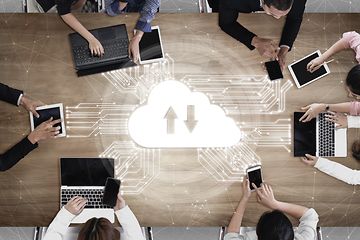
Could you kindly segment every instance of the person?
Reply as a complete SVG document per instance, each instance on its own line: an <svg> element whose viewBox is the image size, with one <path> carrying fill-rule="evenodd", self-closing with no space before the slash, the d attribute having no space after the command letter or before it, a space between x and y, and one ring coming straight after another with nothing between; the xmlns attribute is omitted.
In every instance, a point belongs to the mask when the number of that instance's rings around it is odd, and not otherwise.
<svg viewBox="0 0 360 240"><path fill-rule="evenodd" d="M360 183L360 171L358 170L354 170L347 167L336 162L320 157L316 157L306 153L305 157L301 158L302 162L310 166L312 166L325 173L331 176L349 184L354 185L359 185ZM355 142L355 144L352 149L353 151L353 155L358 161L359 147L359 142Z"/></svg>
<svg viewBox="0 0 360 240"><path fill-rule="evenodd" d="M53 126L62 120L54 120L50 119L41 124L32 131L29 135L24 138L19 142L4 153L0 155L0 171L5 171L11 168L16 164L29 153L33 150L38 147L38 142L47 139L52 138L58 135L60 128L54 128ZM4 101L10 104L24 107L24 109L33 113L35 117L39 117L39 115L36 111L36 107L43 105L40 101L33 100L21 91L17 89L12 88L4 84L0 83L0 100Z"/></svg>
<svg viewBox="0 0 360 240"><path fill-rule="evenodd" d="M151 32L151 22L155 16L160 6L160 0L105 0L105 12L110 16L117 16L117 15L129 12L140 12L140 16L136 24L134 29L135 33L129 44L129 52L134 62L138 62L140 57L139 48L139 43L142 37L145 32Z"/></svg>
<svg viewBox="0 0 360 240"><path fill-rule="evenodd" d="M243 194L241 199L234 213L228 226L227 233L224 238L224 240L264 240L268 239L287 240L313 240L317 239L317 234L316 229L318 221L318 215L314 209L310 209L302 206L279 201L275 199L272 188L269 184L263 183L259 189L254 183L253 185L256 191L258 202L272 210L273 211L265 212L260 218L256 227L256 231L249 231L242 235L239 233L247 202L251 194L249 180L245 179L242 184ZM295 218L299 219L300 223L298 228L294 231L291 222L285 214L287 214Z"/></svg>
<svg viewBox="0 0 360 240"><path fill-rule="evenodd" d="M36 0L37 6L40 12L47 12L56 5L57 11L60 16L64 22L88 41L91 54L95 56L100 56L104 54L104 49L102 45L99 40L84 27L71 12L73 10L77 10L82 8L87 0Z"/></svg>
<svg viewBox="0 0 360 240"><path fill-rule="evenodd" d="M139 224L135 216L127 205L119 192L117 197L117 201L114 208L115 214L121 226L121 230L119 232L110 221L104 218L94 218L90 219L84 224L82 226L77 238L79 240L131 240L145 240ZM48 228L46 234L45 232L44 240L61 240L66 233L71 222L76 216L82 212L86 204L86 199L79 196L75 196L60 210Z"/></svg>
<svg viewBox="0 0 360 240"><path fill-rule="evenodd" d="M342 38L329 48L325 53L311 61L309 63L307 66L307 70L311 72L313 72L320 68L322 64L335 54L343 50L350 49L352 49L355 53L355 57L358 63L360 64L360 34L354 31L350 31L352 32L347 32L343 34ZM360 94L360 88L358 93ZM358 77L358 81L360 80Z"/></svg>
<svg viewBox="0 0 360 240"><path fill-rule="evenodd" d="M282 69L284 69L286 61L286 55L291 49L299 31L302 22L306 1L307 0L224 0L220 0L219 5L219 25L222 30L248 47L251 50L256 49L262 57L263 56L278 60ZM279 45L279 49L277 46L271 39L260 37L250 31L240 24L237 20L239 12L242 13L249 13L262 10L277 19L279 19L284 16L287 16L285 24L283 28L281 39Z"/></svg>

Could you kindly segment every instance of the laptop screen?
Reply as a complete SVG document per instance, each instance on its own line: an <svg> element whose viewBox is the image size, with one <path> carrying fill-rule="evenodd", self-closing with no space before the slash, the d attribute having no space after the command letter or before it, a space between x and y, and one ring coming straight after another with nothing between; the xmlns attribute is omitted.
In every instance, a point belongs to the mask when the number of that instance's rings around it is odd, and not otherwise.
<svg viewBox="0 0 360 240"><path fill-rule="evenodd" d="M315 118L310 121L305 123L301 122L299 122L299 120L302 116L305 113L301 112L294 112L294 156L297 157L305 156L305 154L310 154L314 156L315 156L316 152L316 118Z"/></svg>
<svg viewBox="0 0 360 240"><path fill-rule="evenodd" d="M114 160L105 158L60 158L61 166L61 186L105 186L106 179L109 177L114 177Z"/></svg>

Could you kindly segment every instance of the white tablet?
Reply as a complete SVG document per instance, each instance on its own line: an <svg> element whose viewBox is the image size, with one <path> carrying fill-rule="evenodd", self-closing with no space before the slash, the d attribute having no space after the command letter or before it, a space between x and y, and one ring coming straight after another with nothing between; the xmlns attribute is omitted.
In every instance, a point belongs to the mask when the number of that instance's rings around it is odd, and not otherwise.
<svg viewBox="0 0 360 240"><path fill-rule="evenodd" d="M157 62L163 60L164 58L163 48L161 38L159 26L153 26L151 32L145 32L143 35L139 44L140 52L140 64L143 64Z"/></svg>
<svg viewBox="0 0 360 240"><path fill-rule="evenodd" d="M62 119L61 123L55 124L54 127L60 126L62 128L59 130L60 134L56 136L59 137L65 137L66 135L65 125L64 121L63 104L61 103L57 103L59 104L54 104L37 107L36 110L40 116L39 118L34 117L31 111L30 113L30 117L31 131L32 131L39 125L43 122L49 120L53 116L53 120Z"/></svg>
<svg viewBox="0 0 360 240"><path fill-rule="evenodd" d="M293 78L295 83L298 88L301 88L327 75L331 72L330 71L327 64L326 63L322 65L319 69L312 73L311 74L308 70L307 72L307 66L310 61L320 56L321 56L321 54L320 50L318 50L313 53L312 53L301 59L289 65L288 68Z"/></svg>

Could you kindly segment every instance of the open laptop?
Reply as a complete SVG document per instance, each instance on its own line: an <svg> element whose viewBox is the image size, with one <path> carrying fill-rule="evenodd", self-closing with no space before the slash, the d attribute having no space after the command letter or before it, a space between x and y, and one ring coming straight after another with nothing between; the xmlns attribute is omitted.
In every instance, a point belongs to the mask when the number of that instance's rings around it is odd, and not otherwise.
<svg viewBox="0 0 360 240"><path fill-rule="evenodd" d="M294 156L296 157L305 156L305 154L310 154L314 156L323 157L347 157L347 128L336 128L335 124L331 122L326 120L325 113L321 113L315 118L308 122L304 123L299 121L299 120L305 112L294 112Z"/></svg>
<svg viewBox="0 0 360 240"><path fill-rule="evenodd" d="M114 210L111 208L102 204L102 198L105 184L107 177L114 177L114 160L106 158L60 158L61 180L60 207L64 206L73 196L81 196L87 199L87 203L82 213L77 216L73 219L72 223L83 223L94 217L98 218L103 217L109 219L110 222L114 223Z"/></svg>
<svg viewBox="0 0 360 240"><path fill-rule="evenodd" d="M81 35L77 33L73 33L69 34L69 36L75 67L79 72L90 72L90 74L96 72L101 72L102 67L107 71L111 66L115 66L118 68L130 66L134 66L134 63L130 60L128 51L128 47L129 43L128 36L125 24L120 24L122 25L117 25L90 30L94 37L99 40L102 45L104 49L104 55L100 57L98 56L92 56L90 51L88 42Z"/></svg>

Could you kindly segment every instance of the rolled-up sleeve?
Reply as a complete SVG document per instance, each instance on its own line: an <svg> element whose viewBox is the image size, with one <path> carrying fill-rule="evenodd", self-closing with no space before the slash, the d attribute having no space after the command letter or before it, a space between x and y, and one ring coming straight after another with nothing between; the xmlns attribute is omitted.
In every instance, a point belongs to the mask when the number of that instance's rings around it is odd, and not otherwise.
<svg viewBox="0 0 360 240"><path fill-rule="evenodd" d="M157 12L160 5L160 0L146 0L146 1L143 7L140 12L140 17L137 22L135 28L136 29L145 32L151 32L151 22L155 16L155 15Z"/></svg>

